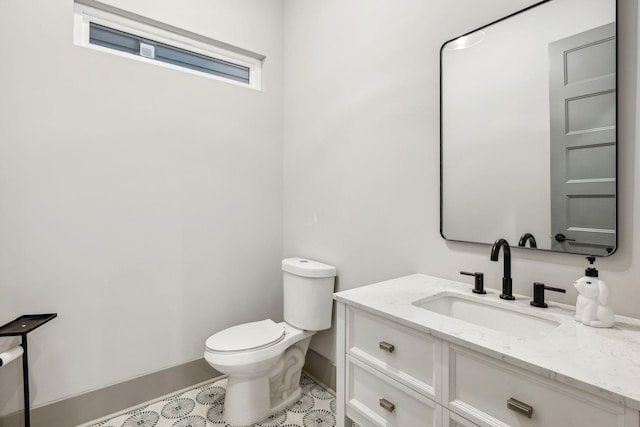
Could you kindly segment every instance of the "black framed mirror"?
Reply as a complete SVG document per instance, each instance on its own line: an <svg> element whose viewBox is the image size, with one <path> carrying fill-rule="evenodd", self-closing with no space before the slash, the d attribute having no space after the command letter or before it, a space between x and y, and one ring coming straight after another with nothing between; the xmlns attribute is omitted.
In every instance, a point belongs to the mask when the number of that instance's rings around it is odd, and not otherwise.
<svg viewBox="0 0 640 427"><path fill-rule="evenodd" d="M441 235L448 240L491 244L498 238L506 238L510 244L545 250L600 256L612 255L617 245L617 85L616 0L546 0L449 41L441 48Z"/></svg>

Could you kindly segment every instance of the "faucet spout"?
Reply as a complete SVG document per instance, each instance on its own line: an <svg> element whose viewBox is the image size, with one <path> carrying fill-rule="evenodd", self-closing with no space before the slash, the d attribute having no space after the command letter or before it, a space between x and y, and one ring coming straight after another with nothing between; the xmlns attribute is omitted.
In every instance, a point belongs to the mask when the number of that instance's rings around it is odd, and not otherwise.
<svg viewBox="0 0 640 427"><path fill-rule="evenodd" d="M492 247L490 257L491 261L498 261L499 252L502 249L503 254L504 270L502 282L502 292L500 296L501 299L510 300L514 300L515 298L512 294L511 262L511 255L509 243L503 238L496 240Z"/></svg>
<svg viewBox="0 0 640 427"><path fill-rule="evenodd" d="M530 233L524 233L520 238L518 245L520 247L525 247L527 242L529 242L531 248L537 248L537 243L534 236Z"/></svg>

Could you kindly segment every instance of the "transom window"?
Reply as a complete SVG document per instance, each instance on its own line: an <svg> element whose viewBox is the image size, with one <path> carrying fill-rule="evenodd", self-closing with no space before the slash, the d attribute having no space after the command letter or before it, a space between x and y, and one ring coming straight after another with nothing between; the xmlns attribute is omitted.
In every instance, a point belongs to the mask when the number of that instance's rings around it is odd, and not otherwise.
<svg viewBox="0 0 640 427"><path fill-rule="evenodd" d="M83 3L75 2L75 16L74 39L75 44L148 62L255 88L260 89L261 67L264 56L211 39L201 36L118 9L110 7L101 10Z"/></svg>

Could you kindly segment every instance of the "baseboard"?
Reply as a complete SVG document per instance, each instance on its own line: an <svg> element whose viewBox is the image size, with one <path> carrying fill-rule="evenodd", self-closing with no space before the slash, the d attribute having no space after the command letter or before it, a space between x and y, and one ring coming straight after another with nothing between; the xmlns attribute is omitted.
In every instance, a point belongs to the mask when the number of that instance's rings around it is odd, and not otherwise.
<svg viewBox="0 0 640 427"><path fill-rule="evenodd" d="M96 390L31 409L31 427L73 427L126 409L216 377L221 375L202 358L193 361L129 380ZM24 427L24 415L21 411L0 417L0 427Z"/></svg>
<svg viewBox="0 0 640 427"><path fill-rule="evenodd" d="M334 391L336 390L336 366L328 359L311 349L309 349L306 356L304 368L309 374L329 388Z"/></svg>

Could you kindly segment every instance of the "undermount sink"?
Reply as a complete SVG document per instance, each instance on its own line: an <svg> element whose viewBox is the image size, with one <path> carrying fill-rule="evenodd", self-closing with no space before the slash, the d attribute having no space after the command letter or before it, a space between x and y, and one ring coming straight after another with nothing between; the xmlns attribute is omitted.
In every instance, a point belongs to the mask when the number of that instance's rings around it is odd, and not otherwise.
<svg viewBox="0 0 640 427"><path fill-rule="evenodd" d="M507 334L514 337L530 339L541 339L558 326L558 322L519 311L515 311L518 307L511 309L498 306L501 302L482 301L463 295L443 293L427 299L412 303L417 307L450 317ZM503 304L510 304L508 301Z"/></svg>

